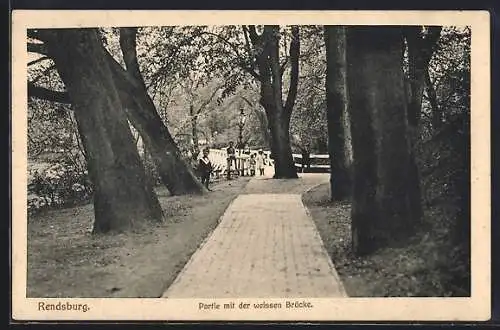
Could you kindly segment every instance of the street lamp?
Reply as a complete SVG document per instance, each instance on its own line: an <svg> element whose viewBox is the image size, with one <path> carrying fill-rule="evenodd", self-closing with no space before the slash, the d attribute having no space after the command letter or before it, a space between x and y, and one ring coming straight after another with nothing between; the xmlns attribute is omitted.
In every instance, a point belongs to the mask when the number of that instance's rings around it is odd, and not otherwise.
<svg viewBox="0 0 500 330"><path fill-rule="evenodd" d="M243 107L241 107L240 110L238 126L239 126L239 134L238 139L239 149L243 149L244 148L243 143L243 135L242 137L243 130L246 120L246 115L245 115Z"/></svg>
<svg viewBox="0 0 500 330"><path fill-rule="evenodd" d="M244 177L244 161L242 157L242 149L244 149L243 140L243 135L242 137L243 130L246 120L246 115L245 115L243 107L240 107L240 111L238 124L239 130L238 142L239 156L239 163L240 175Z"/></svg>

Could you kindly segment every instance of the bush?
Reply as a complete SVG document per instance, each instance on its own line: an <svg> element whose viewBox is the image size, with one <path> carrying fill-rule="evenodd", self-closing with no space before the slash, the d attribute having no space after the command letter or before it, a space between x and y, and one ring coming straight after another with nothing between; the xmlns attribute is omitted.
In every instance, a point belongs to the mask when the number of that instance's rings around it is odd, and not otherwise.
<svg viewBox="0 0 500 330"><path fill-rule="evenodd" d="M37 169L28 171L28 212L32 214L44 209L52 207L59 207L76 204L80 202L88 201L91 197L92 193L92 188L88 177L88 173L85 169L83 171L72 164L68 163L53 163L42 169Z"/></svg>
<svg viewBox="0 0 500 330"><path fill-rule="evenodd" d="M436 261L436 266L442 279L443 289L457 295L467 295L470 291L470 178L470 115L468 111L448 115L441 130L422 143L419 155L420 164L422 171L422 183L423 199L426 210L425 223L430 229L429 233L439 245L429 250L429 255L432 250L439 251L438 255L444 256Z"/></svg>

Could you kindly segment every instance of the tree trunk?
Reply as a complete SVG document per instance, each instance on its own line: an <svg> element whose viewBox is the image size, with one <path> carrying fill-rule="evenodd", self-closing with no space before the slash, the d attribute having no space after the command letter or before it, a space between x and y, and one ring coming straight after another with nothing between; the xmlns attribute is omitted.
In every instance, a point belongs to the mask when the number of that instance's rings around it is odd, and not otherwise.
<svg viewBox="0 0 500 330"><path fill-rule="evenodd" d="M291 114L296 97L298 80L298 60L299 50L298 27L292 29L293 38L290 47L291 68L290 87L285 105L283 105L282 94L282 74L279 59L279 26L265 26L262 36L262 51L257 57L257 64L259 68L261 88L261 97L260 102L266 112L270 133L270 137L271 153L273 157L275 170L274 178L298 178L297 173L293 159L289 133L289 129Z"/></svg>
<svg viewBox="0 0 500 330"><path fill-rule="evenodd" d="M408 197L411 207L413 221L417 222L421 219L423 212L421 198L420 173L418 166L415 159L416 153L416 146L418 142L420 134L420 123L423 93L425 85L425 74L428 70L428 65L434 51L434 47L440 36L441 27L429 27L429 34L424 38L422 34L422 26L405 27L405 37L407 42L408 48L409 78L411 95L408 106L408 125L410 134L409 138L410 146L409 171L408 176L410 188Z"/></svg>
<svg viewBox="0 0 500 330"><path fill-rule="evenodd" d="M197 157L199 153L199 143L197 127L197 119L198 115L194 113L194 109L193 105L190 105L190 109L191 127L192 132L193 148L193 158Z"/></svg>
<svg viewBox="0 0 500 330"><path fill-rule="evenodd" d="M410 212L408 200L408 186L407 182L409 159L406 119L406 102L402 66L402 34L400 28L390 27L348 27L347 32L347 81L349 100L348 108L351 120L354 180L352 215L352 229L354 250L360 254L368 253L393 241L406 237Z"/></svg>
<svg viewBox="0 0 500 330"><path fill-rule="evenodd" d="M115 86L105 55L105 50L95 29L61 29L40 31L47 44L50 54L67 89L75 110L75 116L87 157L89 174L94 186L94 210L95 214L94 233L125 229L136 226L147 220L162 221L162 210L151 186L146 181L146 176Z"/></svg>
<svg viewBox="0 0 500 330"><path fill-rule="evenodd" d="M268 117L270 129L271 145L271 151L273 155L275 171L274 178L278 179L287 178L298 178L297 172L293 158L289 134L289 123L290 119L285 117L286 115L283 110L276 110L268 107L269 110L265 111L269 113Z"/></svg>
<svg viewBox="0 0 500 330"><path fill-rule="evenodd" d="M192 170L183 158L175 142L159 117L152 103L145 99L139 94L135 94L134 99L138 102L134 102L135 106L126 108L127 115L136 128L141 134L145 145L150 152L157 167L160 178L172 195L178 195L194 193L197 194L203 193L204 188L197 179Z"/></svg>
<svg viewBox="0 0 500 330"><path fill-rule="evenodd" d="M408 47L408 57L409 79L411 94L408 106L408 122L411 129L418 127L420 121L422 104L422 98L425 85L425 78L428 73L428 66L441 32L442 27L434 26L428 27L428 33L424 37L421 26L404 27L404 34Z"/></svg>
<svg viewBox="0 0 500 330"><path fill-rule="evenodd" d="M431 80L428 70L426 70L425 75L425 80L427 93L431 107L432 111L431 119L432 127L433 131L435 132L439 131L442 127L443 120L443 116L442 111L438 104L436 92Z"/></svg>
<svg viewBox="0 0 500 330"><path fill-rule="evenodd" d="M349 156L347 153L351 146L347 144L351 142L346 138L347 132L346 125L347 121L345 117L347 105L346 77L345 38L345 27L325 26L324 31L326 50L327 63L326 84L326 115L328 123L328 150L330 158L331 171L330 176L330 188L332 200L341 200L346 198L350 195L351 187L348 159L349 161Z"/></svg>
<svg viewBox="0 0 500 330"><path fill-rule="evenodd" d="M409 184L413 188L409 190L409 200L411 204L412 212L413 217L416 221L421 218L423 213L421 200L420 177L419 170L415 160L415 146L419 137L419 128L421 113L422 99L424 87L424 77L422 68L422 59L419 55L419 50L415 44L411 40L411 38L407 38L408 42L409 73L410 98L408 101L408 124L410 136L410 145Z"/></svg>
<svg viewBox="0 0 500 330"><path fill-rule="evenodd" d="M122 102L127 105L125 109L131 122L141 135L145 145L151 153L162 181L172 195L179 195L193 193L203 193L205 189L198 180L190 167L182 157L181 153L167 128L160 117L152 100L148 94L137 62L135 39L135 29L121 28L120 33L120 42L128 72L125 72L108 52L107 56L116 81L120 88Z"/></svg>
<svg viewBox="0 0 500 330"><path fill-rule="evenodd" d="M260 126L260 130L262 131L262 138L265 144L269 149L271 145L270 140L271 140L268 122L265 112L265 111L260 110L256 110L256 111Z"/></svg>

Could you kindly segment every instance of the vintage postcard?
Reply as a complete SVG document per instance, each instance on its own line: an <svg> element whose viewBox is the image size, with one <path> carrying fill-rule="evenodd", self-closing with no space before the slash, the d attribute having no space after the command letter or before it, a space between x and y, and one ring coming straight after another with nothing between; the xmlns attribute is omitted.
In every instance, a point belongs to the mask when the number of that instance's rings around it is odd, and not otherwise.
<svg viewBox="0 0 500 330"><path fill-rule="evenodd" d="M469 321L490 319L490 17L487 11L199 11L13 10L12 19L12 318L17 321L124 320L410 321Z"/></svg>

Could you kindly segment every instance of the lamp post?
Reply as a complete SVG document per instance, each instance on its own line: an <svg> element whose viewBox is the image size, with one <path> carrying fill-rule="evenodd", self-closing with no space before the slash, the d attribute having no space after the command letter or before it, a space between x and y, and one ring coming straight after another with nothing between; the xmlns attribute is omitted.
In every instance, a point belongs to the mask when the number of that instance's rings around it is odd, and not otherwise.
<svg viewBox="0 0 500 330"><path fill-rule="evenodd" d="M246 120L246 115L245 115L243 107L241 107L240 110L238 126L239 126L239 132L238 141L239 149L243 149L244 148L243 143L243 135L242 137L243 130Z"/></svg>
<svg viewBox="0 0 500 330"><path fill-rule="evenodd" d="M244 149L243 140L243 135L242 137L243 130L246 120L246 116L244 112L244 108L240 106L240 111L238 124L239 130L238 142L239 156L240 156L239 161L241 176L244 176L244 168L243 159L241 158L242 154L242 149Z"/></svg>

